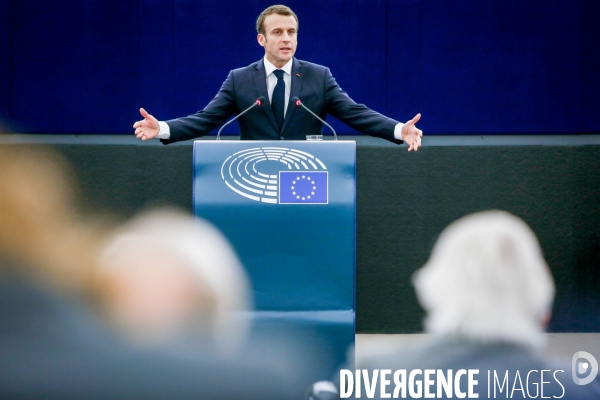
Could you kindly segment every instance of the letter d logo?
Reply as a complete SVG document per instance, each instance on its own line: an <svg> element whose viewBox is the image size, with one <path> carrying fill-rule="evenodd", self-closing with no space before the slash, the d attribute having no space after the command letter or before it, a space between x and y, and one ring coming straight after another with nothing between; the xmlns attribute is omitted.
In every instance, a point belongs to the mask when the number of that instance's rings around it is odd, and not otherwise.
<svg viewBox="0 0 600 400"><path fill-rule="evenodd" d="M583 351L579 351L574 354L572 361L572 376L575 384L580 385L586 385L592 382L596 377L598 373L598 365L597 361L594 356L589 353ZM580 378L576 375L580 374L584 374L588 371L590 371L589 375L584 378ZM582 361L579 359L585 359L587 362Z"/></svg>

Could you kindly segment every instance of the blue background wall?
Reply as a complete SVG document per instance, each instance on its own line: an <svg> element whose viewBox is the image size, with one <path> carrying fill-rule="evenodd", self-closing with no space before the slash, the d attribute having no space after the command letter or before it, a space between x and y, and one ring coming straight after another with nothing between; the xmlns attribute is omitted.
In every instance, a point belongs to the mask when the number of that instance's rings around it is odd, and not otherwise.
<svg viewBox="0 0 600 400"><path fill-rule="evenodd" d="M300 20L298 58L329 66L340 85L357 101L399 120L409 119L418 111L424 115L420 127L428 134L523 134L600 132L600 115L597 98L600 86L600 2L593 0L554 0L545 2L516 0L295 0L284 2L295 10ZM229 70L260 60L264 52L256 42L254 20L273 1L255 0L53 0L0 0L0 118L15 131L31 133L131 133L141 105L161 120L189 114L203 108L219 89ZM338 122L334 124L341 133L353 133L351 129ZM238 131L233 125L229 133Z"/></svg>

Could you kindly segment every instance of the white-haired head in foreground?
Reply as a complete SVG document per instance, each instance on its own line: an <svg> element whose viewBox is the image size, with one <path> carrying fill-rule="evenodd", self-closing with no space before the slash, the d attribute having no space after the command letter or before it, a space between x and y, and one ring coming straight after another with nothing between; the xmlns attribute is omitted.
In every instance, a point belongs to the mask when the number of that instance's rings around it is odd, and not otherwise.
<svg viewBox="0 0 600 400"><path fill-rule="evenodd" d="M110 317L120 328L140 342L172 342L195 335L197 339L207 339L204 344L222 353L230 353L239 348L247 332L249 322L235 314L239 311L248 311L251 307L248 278L231 245L218 229L208 222L174 210L156 210L144 213L118 229L110 240L101 260L101 265L108 282L104 298Z"/></svg>
<svg viewBox="0 0 600 400"><path fill-rule="evenodd" d="M500 341L518 343L538 347L544 343L543 330L550 314L554 293L554 283L535 235L526 223L512 214L501 211L485 211L466 216L450 224L441 234L426 265L415 273L413 280L419 300L426 312L425 330L430 333L450 335L482 342Z"/></svg>

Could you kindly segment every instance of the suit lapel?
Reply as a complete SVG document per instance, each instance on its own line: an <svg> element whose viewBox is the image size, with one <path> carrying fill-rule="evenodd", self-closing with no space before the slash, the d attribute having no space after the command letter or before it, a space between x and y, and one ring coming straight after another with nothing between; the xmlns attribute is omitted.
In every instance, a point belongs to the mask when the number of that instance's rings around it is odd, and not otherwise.
<svg viewBox="0 0 600 400"><path fill-rule="evenodd" d="M258 97L262 96L266 99L262 107L264 111L267 115L269 119L278 132L279 128L272 110L268 94L266 82L266 78L263 59L261 59L257 64L256 69L254 73L254 82L258 93Z"/></svg>
<svg viewBox="0 0 600 400"><path fill-rule="evenodd" d="M301 65L299 61L294 57L291 73L291 83L290 96L288 104L282 129L282 133L284 132L287 125L294 111L297 107L291 98L299 97L302 85L303 75L301 69Z"/></svg>

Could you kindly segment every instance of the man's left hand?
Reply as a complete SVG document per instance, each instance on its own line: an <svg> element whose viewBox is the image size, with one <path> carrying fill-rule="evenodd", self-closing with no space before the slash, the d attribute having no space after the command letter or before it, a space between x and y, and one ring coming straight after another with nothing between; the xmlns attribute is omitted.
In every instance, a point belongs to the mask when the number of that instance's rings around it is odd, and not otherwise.
<svg viewBox="0 0 600 400"><path fill-rule="evenodd" d="M420 120L421 115L419 112L414 118L408 121L403 125L402 130L402 138L409 146L408 151L417 151L421 144L421 139L424 133L414 125Z"/></svg>

